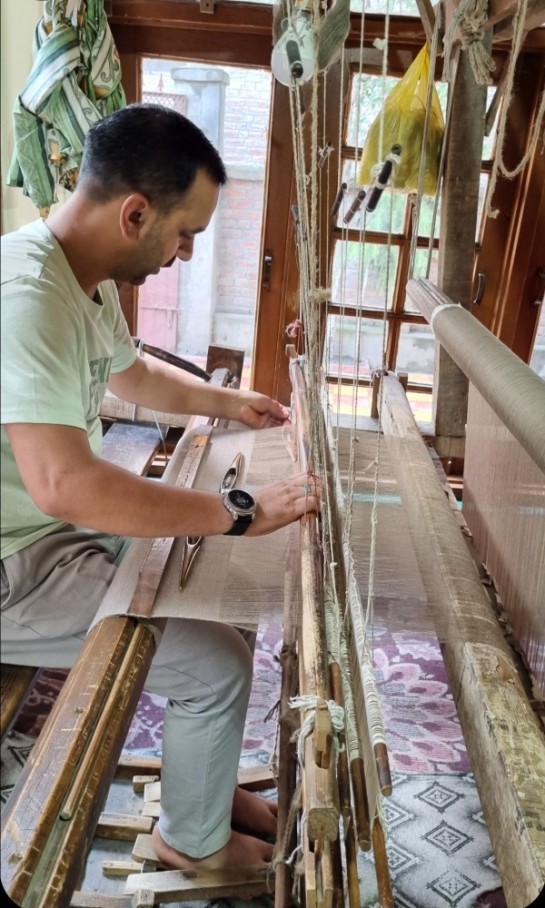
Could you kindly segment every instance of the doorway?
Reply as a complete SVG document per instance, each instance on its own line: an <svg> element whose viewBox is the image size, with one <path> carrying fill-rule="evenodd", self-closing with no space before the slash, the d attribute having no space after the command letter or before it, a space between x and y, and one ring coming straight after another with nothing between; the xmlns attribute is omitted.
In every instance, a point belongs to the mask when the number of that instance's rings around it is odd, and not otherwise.
<svg viewBox="0 0 545 908"><path fill-rule="evenodd" d="M243 385L249 386L252 365L261 257L262 233L271 102L271 73L255 68L203 64L144 57L141 62L141 97L143 102L160 104L180 112L199 126L221 154L227 169L228 181L221 191L219 205L207 230L196 238L193 256L189 263L177 262L170 268L148 278L138 293L138 335L142 340L203 366L210 343L245 350Z"/></svg>

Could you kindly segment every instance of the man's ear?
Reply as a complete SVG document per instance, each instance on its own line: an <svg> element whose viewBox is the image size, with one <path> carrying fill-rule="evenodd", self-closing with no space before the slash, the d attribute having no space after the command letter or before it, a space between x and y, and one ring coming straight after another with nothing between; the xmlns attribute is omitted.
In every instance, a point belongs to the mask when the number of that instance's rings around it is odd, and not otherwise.
<svg viewBox="0 0 545 908"><path fill-rule="evenodd" d="M133 193L124 200L120 210L119 221L122 234L126 240L135 240L139 239L142 229L147 223L150 218L151 212L151 206L147 198L143 195L139 193Z"/></svg>

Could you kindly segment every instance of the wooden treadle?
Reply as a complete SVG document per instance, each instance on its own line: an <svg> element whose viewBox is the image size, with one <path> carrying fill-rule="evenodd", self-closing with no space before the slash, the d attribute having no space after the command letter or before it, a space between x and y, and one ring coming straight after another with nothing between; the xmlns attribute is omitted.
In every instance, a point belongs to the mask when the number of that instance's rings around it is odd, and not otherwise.
<svg viewBox="0 0 545 908"><path fill-rule="evenodd" d="M194 870L190 871L172 870L160 870L142 873L132 873L128 875L125 885L125 894L135 895L140 890L153 893L157 901L141 903L145 905L189 899L207 900L219 897L227 898L236 896L247 899L272 890L274 882L274 876L269 867L260 865L252 868L226 868L219 870ZM154 850L150 835L141 834L137 836L132 855L132 860L160 867L160 862ZM138 908L138 899L134 904L134 908Z"/></svg>

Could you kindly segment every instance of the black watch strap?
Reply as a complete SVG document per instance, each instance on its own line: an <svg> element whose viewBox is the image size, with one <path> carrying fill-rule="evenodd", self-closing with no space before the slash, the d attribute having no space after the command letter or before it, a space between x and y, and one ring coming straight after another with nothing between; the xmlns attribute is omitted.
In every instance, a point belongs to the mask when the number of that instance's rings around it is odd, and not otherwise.
<svg viewBox="0 0 545 908"><path fill-rule="evenodd" d="M239 536L245 533L253 521L253 514L248 516L240 516L236 519L234 519L232 527L222 535L233 536Z"/></svg>

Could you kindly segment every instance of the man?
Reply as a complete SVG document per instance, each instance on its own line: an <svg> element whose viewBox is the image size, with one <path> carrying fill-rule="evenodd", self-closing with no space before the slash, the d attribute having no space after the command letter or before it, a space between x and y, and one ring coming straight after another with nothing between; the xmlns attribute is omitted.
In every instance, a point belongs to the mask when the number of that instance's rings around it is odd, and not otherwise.
<svg viewBox="0 0 545 908"><path fill-rule="evenodd" d="M130 105L99 122L88 134L77 186L67 203L45 221L38 221L2 238L2 662L66 668L72 664L120 560L127 537L141 537L224 534L247 529L248 537L270 533L317 507L317 488L308 489L303 474L260 488L255 494L255 516L237 527L220 494L177 488L136 476L101 459L99 407L107 386L118 397L163 412L195 413L238 420L255 429L284 423L289 412L277 402L257 393L213 388L158 361L138 357L120 310L115 281L142 284L148 275L192 256L194 237L208 226L227 176L221 158L200 130L183 116L154 105ZM164 721L161 817L154 831L154 848L165 863L182 868L256 864L270 861L275 827L274 806L235 787L252 671L249 646L237 629L216 623L173 619L168 623L148 677L147 688L168 698ZM231 829L232 824L253 831L250 836Z"/></svg>

